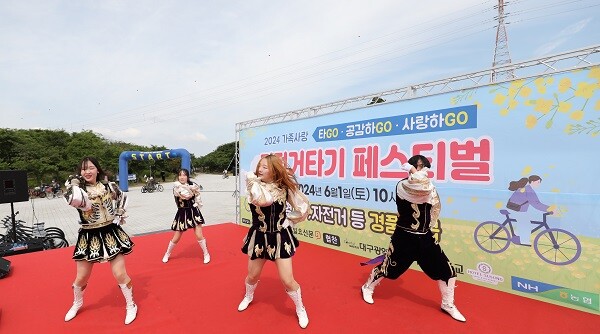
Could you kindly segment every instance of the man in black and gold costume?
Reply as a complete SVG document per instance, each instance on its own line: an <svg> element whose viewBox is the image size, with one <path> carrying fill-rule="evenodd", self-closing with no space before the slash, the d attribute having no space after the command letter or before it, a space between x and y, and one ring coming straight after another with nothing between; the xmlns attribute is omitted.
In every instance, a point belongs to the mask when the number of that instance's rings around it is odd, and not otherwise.
<svg viewBox="0 0 600 334"><path fill-rule="evenodd" d="M407 163L403 165L403 169L409 172L409 177L400 181L397 185L396 194L396 201L398 216L395 230L391 238L390 244L382 262L373 269L367 281L361 288L363 300L370 304L374 303L373 296L374 290L383 278L396 279L406 271L415 260L424 273L437 282L442 295L441 309L458 321L466 321L465 317L461 314L454 304L454 289L456 281L456 272L433 235L431 228L437 222L441 208L439 197L435 188L427 176L427 171L431 166L427 158L421 155L415 155L409 159Z"/></svg>

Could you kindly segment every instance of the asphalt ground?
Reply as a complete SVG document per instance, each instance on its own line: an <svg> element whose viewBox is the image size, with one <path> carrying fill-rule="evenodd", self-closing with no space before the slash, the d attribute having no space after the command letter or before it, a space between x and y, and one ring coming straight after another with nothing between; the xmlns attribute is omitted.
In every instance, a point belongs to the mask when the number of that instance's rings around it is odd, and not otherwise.
<svg viewBox="0 0 600 334"><path fill-rule="evenodd" d="M141 186L130 186L127 194L129 202L127 209L128 218L123 226L124 230L132 236L168 231L177 210L172 192L174 182L167 180L167 182L160 182L164 188L163 192L141 193ZM63 198L35 198L25 202L19 202L13 203L14 211L18 213L15 219L24 221L25 225L32 226L34 222L43 222L45 227L58 227L64 232L69 245L74 245L79 228L79 217L76 209L69 206ZM236 193L236 178L232 176L225 179L220 175L206 174L199 174L192 179L203 187L201 194L203 202L202 213L207 225L235 222L237 201ZM11 216L11 203L0 204L0 219ZM0 223L0 234L6 234L6 230Z"/></svg>

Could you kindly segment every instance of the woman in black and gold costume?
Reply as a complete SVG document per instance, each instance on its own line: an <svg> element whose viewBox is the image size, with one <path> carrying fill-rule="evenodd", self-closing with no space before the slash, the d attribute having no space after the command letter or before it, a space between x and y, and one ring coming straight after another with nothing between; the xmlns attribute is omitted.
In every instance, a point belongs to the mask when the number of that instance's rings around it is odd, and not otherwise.
<svg viewBox="0 0 600 334"><path fill-rule="evenodd" d="M252 224L245 239L242 249L243 253L248 255L248 272L245 282L246 290L245 295L238 307L238 311L244 311L252 301L263 267L267 260L275 263L281 280L290 298L294 301L300 327L306 328L309 321L307 313L302 301L300 285L294 279L292 267L292 258L299 244L293 233L291 225L305 220L309 213L310 205L305 195L300 191L293 175L284 165L280 157L271 154L262 158L257 165L255 172L248 172L246 181L248 201L252 216ZM286 212L288 202L292 208L292 212Z"/></svg>
<svg viewBox="0 0 600 334"><path fill-rule="evenodd" d="M374 304L373 295L376 286L385 278L395 280L410 268L412 263L416 261L426 275L437 282L442 296L441 309L446 312L453 318L462 322L467 321L454 304L454 291L457 275L452 265L433 235L431 228L437 221L441 211L441 203L435 187L428 178L427 171L431 166L429 160L421 155L414 155L401 167L409 173L409 177L398 182L396 189L396 202L398 213L396 227L382 262L373 269L367 281L361 288L363 300L370 304Z"/></svg>
<svg viewBox="0 0 600 334"><path fill-rule="evenodd" d="M137 316L137 305L133 302L132 282L130 277L127 273L125 265L125 255L131 253L134 245L130 238L120 225L125 224L125 207L127 203L127 197L115 183L105 181L105 174L97 160L92 157L85 157L81 161L77 170L78 177L72 177L66 182L67 190L65 197L67 203L78 210L81 224L76 245L74 251L73 258L76 262L77 271L76 278L73 284L74 300L73 304L65 316L65 321L69 321L77 315L78 310L82 307L84 292L91 274L94 263L103 262L109 262L114 276L125 298L126 304L126 313L125 324L130 324Z"/></svg>
<svg viewBox="0 0 600 334"><path fill-rule="evenodd" d="M203 252L203 263L206 264L210 262L211 258L207 248L206 241L202 231L202 226L205 222L200 210L202 203L200 195L200 189L199 185L190 181L188 169L180 169L178 173L178 180L174 182L173 192L177 208L177 212L172 223L171 228L174 232L173 238L170 241L166 252L163 257L162 262L167 263L174 248L179 241L183 233L188 229L193 229L197 240Z"/></svg>

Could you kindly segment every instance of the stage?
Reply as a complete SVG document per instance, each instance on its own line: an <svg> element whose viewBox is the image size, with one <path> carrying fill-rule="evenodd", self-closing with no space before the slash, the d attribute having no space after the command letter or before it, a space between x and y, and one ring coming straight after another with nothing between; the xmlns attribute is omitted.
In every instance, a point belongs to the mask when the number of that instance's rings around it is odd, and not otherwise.
<svg viewBox="0 0 600 334"><path fill-rule="evenodd" d="M440 294L436 283L420 272L411 270L396 281L384 280L374 293L375 305L365 304L360 295L360 286L366 279L371 268L358 265L364 258L331 250L306 243L301 244L294 259L294 274L301 287L310 322L307 329L302 330L298 325L293 303L284 290L273 264L266 264L253 301L245 312L237 312L237 306L243 297L247 257L239 251L247 228L230 223L204 227L204 231L212 260L206 265L202 263L201 250L192 233L186 232L173 252L169 263L160 262L172 234L168 232L132 237L135 245L133 253L126 257L128 273L133 279L135 300L139 308L137 319L131 325L124 325L125 301L112 275L109 264L96 264L86 290L84 306L72 321L64 323L64 315L73 302L71 286L75 276L75 264L71 258L73 247L10 256L4 258L11 261L10 275L0 280L0 333L199 333L269 333L292 332L335 333L353 332L416 333L593 333L600 327L600 316L459 282L456 291L456 304L468 321L461 324L440 310Z"/></svg>

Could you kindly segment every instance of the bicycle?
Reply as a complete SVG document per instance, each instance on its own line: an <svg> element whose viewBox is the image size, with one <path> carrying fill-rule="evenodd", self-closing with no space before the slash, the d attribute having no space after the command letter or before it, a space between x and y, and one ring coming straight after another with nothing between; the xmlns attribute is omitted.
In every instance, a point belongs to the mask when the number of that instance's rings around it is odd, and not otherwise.
<svg viewBox="0 0 600 334"><path fill-rule="evenodd" d="M164 188L160 183L156 182L153 183L149 183L145 185L142 186L141 191L143 193L147 193L145 192L151 193L155 191L163 192Z"/></svg>
<svg viewBox="0 0 600 334"><path fill-rule="evenodd" d="M532 245L537 255L545 262L556 265L566 265L574 262L580 257L582 249L581 244L577 237L569 231L557 228L550 228L547 222L547 216L554 214L551 212L545 212L541 221L536 221L532 220L531 225L538 225L531 230L532 234L538 230L543 229L535 238ZM480 224L475 228L474 235L475 243L484 251L493 254L497 254L504 251L509 247L511 243L519 244L515 243L515 236L512 223L517 221L513 218L510 218L510 214L508 210L503 209L498 212L507 217L502 224L494 221L486 221Z"/></svg>
<svg viewBox="0 0 600 334"><path fill-rule="evenodd" d="M43 191L45 192L45 197L48 199L59 198L63 196L63 191L60 187L46 186Z"/></svg>
<svg viewBox="0 0 600 334"><path fill-rule="evenodd" d="M6 230L6 234L0 234L0 244L13 243L25 243L32 240L41 242L44 250L67 247L69 246L64 233L60 228L54 227L50 227L44 228L44 223L33 223L34 227L25 226L26 222L19 220L15 220L14 228L13 226L12 217L9 215L2 219L2 224ZM16 211L15 216L20 212Z"/></svg>
<svg viewBox="0 0 600 334"><path fill-rule="evenodd" d="M46 195L47 194L43 191L41 187L34 187L33 189L29 189L29 196L32 198L36 198L36 197L40 198L44 198Z"/></svg>

